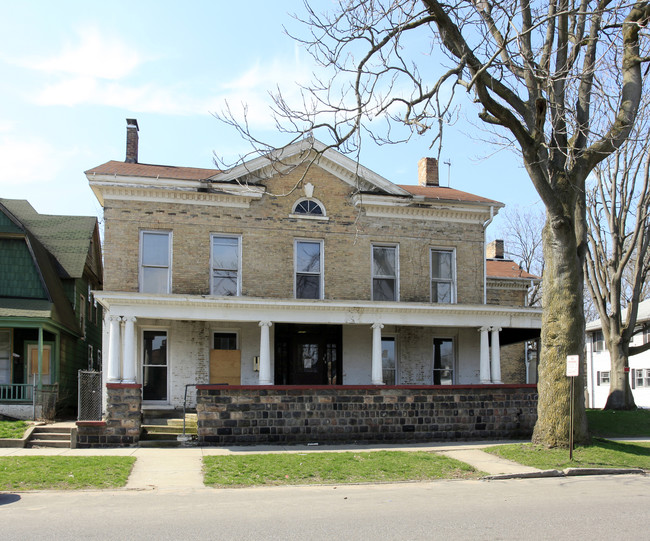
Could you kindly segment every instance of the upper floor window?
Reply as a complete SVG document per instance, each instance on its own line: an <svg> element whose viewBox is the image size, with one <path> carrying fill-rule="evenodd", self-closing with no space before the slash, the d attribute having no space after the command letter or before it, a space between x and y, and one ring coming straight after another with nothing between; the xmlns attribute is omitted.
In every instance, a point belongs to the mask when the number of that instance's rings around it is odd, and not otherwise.
<svg viewBox="0 0 650 541"><path fill-rule="evenodd" d="M80 294L79 307L79 322L82 335L86 336L85 335L86 325L86 302L84 296Z"/></svg>
<svg viewBox="0 0 650 541"><path fill-rule="evenodd" d="M142 231L140 242L140 292L145 293L169 293L171 290L171 272L172 236L171 232L149 231Z"/></svg>
<svg viewBox="0 0 650 541"><path fill-rule="evenodd" d="M452 303L456 302L456 291L455 250L431 249L431 301L435 303Z"/></svg>
<svg viewBox="0 0 650 541"><path fill-rule="evenodd" d="M322 241L317 241L295 240L295 296L299 299L323 299L323 245Z"/></svg>
<svg viewBox="0 0 650 541"><path fill-rule="evenodd" d="M594 352L602 352L604 349L604 336L601 330L597 330L592 333L592 343Z"/></svg>
<svg viewBox="0 0 650 541"><path fill-rule="evenodd" d="M324 208L322 206L318 201L311 199L304 199L299 201L298 201L294 207L293 212L295 214L303 214L315 216L324 216L325 214Z"/></svg>
<svg viewBox="0 0 650 541"><path fill-rule="evenodd" d="M398 288L398 246L388 246L372 245L372 300L377 301L397 301L399 296Z"/></svg>
<svg viewBox="0 0 650 541"><path fill-rule="evenodd" d="M650 342L650 326L644 326L643 331L643 344L648 344L646 343Z"/></svg>
<svg viewBox="0 0 650 541"><path fill-rule="evenodd" d="M211 250L212 254L211 259L211 294L221 296L237 296L241 294L240 265L241 261L240 246L240 237L212 235Z"/></svg>

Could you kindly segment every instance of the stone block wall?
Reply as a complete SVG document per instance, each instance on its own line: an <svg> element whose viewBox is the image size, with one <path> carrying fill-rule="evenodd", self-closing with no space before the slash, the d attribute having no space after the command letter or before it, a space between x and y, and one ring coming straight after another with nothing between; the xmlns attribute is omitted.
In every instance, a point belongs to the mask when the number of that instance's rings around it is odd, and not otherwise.
<svg viewBox="0 0 650 541"><path fill-rule="evenodd" d="M404 442L525 438L531 436L537 415L537 388L533 385L452 386L448 387L410 386L385 387L367 386L307 387L230 387L203 385L197 388L198 438L202 445L255 444L339 443Z"/></svg>
<svg viewBox="0 0 650 541"><path fill-rule="evenodd" d="M106 418L101 421L77 421L77 448L125 447L139 444L141 425L141 384L108 383L106 387L107 393L107 407Z"/></svg>

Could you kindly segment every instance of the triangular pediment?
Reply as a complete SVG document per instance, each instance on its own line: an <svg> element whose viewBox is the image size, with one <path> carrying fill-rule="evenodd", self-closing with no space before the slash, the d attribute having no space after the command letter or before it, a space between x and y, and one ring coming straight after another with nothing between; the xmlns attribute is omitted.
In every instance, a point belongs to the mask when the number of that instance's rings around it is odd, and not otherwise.
<svg viewBox="0 0 650 541"><path fill-rule="evenodd" d="M261 183L279 174L285 174L297 166L306 165L317 166L327 171L360 192L402 196L410 196L407 191L341 153L314 139L308 138L246 162L227 171L219 172L209 179L214 183L224 183L236 181L242 184L256 184Z"/></svg>

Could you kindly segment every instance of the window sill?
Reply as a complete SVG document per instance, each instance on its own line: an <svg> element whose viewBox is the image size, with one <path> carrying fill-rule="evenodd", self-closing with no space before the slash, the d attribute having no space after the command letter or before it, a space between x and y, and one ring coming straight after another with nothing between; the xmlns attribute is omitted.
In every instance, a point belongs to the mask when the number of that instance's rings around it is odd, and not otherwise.
<svg viewBox="0 0 650 541"><path fill-rule="evenodd" d="M327 216L310 215L302 214L289 214L289 218L296 219L304 220L319 221L329 221L329 217Z"/></svg>

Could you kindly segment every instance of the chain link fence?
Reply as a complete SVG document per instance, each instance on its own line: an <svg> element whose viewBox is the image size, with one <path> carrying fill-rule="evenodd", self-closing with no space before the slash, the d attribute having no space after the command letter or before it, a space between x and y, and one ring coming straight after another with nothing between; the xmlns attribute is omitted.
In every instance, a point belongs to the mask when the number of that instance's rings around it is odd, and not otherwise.
<svg viewBox="0 0 650 541"><path fill-rule="evenodd" d="M79 370L78 375L78 420L83 421L102 420L102 371Z"/></svg>

